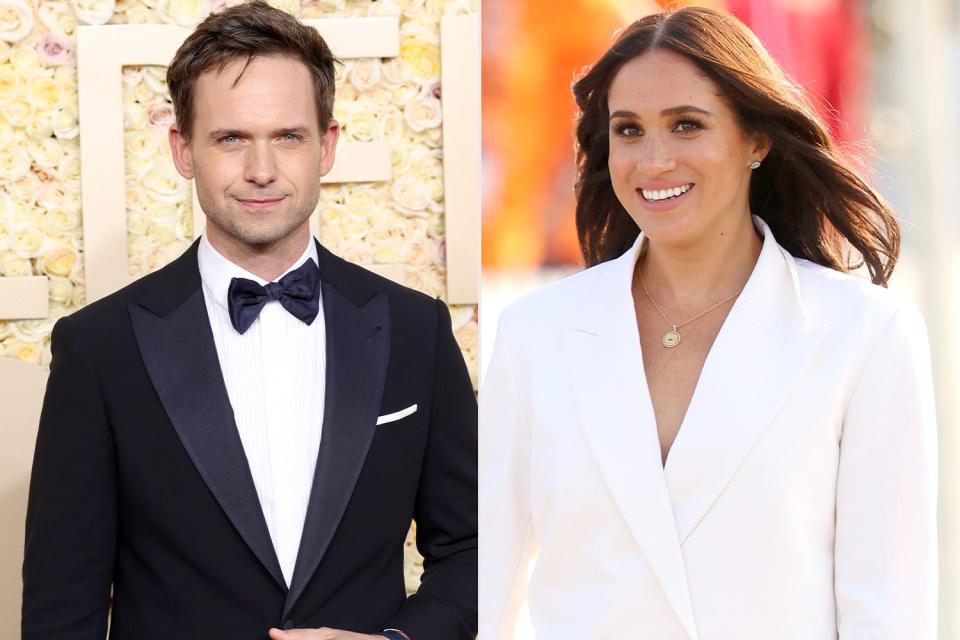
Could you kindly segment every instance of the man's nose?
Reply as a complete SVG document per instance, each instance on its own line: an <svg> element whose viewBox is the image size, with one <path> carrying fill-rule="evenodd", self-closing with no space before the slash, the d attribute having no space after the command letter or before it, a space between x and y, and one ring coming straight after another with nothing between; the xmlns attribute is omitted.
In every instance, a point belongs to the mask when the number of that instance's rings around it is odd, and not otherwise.
<svg viewBox="0 0 960 640"><path fill-rule="evenodd" d="M244 179L262 186L268 184L277 178L277 170L275 153L268 141L257 141L250 146L247 153Z"/></svg>

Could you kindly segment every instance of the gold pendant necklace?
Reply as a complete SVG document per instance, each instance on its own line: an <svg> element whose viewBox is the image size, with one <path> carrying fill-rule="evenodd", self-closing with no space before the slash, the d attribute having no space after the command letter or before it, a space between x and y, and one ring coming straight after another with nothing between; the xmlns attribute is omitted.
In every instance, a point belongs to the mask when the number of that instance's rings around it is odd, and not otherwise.
<svg viewBox="0 0 960 640"><path fill-rule="evenodd" d="M637 276L643 291L660 315L671 328L662 336L662 343L665 348L670 349L674 348L680 344L682 336L679 331L680 327L689 324L702 317L729 301L739 296L743 289L743 287L736 293L714 304L704 311L689 319L680 323L674 323L668 318L659 305L651 296L638 269Z"/></svg>

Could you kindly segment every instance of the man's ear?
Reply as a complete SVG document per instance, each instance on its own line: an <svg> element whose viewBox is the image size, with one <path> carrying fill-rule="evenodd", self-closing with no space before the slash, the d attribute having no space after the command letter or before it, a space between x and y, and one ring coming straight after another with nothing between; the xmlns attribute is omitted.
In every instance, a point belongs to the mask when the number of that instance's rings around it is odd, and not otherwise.
<svg viewBox="0 0 960 640"><path fill-rule="evenodd" d="M326 175L331 169L334 163L336 147L340 129L339 124L336 120L331 119L326 130L322 133L321 144L321 176Z"/></svg>
<svg viewBox="0 0 960 640"><path fill-rule="evenodd" d="M174 163L177 170L183 177L189 180L193 178L194 174L192 164L192 154L188 140L176 122L170 125L168 132L169 143Z"/></svg>

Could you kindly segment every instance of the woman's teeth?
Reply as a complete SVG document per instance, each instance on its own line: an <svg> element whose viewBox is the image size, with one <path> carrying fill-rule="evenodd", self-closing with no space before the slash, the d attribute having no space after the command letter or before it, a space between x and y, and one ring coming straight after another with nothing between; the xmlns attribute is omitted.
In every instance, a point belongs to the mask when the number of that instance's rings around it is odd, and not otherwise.
<svg viewBox="0 0 960 640"><path fill-rule="evenodd" d="M691 183L668 189L658 190L651 190L641 189L641 192L644 198L649 201L658 201L667 199L677 197L688 191L692 188L693 184Z"/></svg>

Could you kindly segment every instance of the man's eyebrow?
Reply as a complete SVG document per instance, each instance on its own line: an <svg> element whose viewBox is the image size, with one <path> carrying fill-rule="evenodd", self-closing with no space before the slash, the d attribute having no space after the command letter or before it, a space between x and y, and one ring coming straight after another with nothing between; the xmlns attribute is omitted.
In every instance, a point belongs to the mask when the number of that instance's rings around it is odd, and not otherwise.
<svg viewBox="0 0 960 640"><path fill-rule="evenodd" d="M210 132L208 138L212 140L216 140L223 137L232 136L246 138L252 136L249 132L239 129L222 128ZM310 133L310 128L306 125L296 125L294 126L277 129L271 132L271 137L275 137L288 134L295 134L305 136Z"/></svg>
<svg viewBox="0 0 960 640"><path fill-rule="evenodd" d="M688 113L694 113L706 116L713 117L712 113L704 109L691 105L680 105L668 108L661 111L661 116L670 116ZM637 118L637 113L627 110L618 110L610 114L610 120L620 117Z"/></svg>

